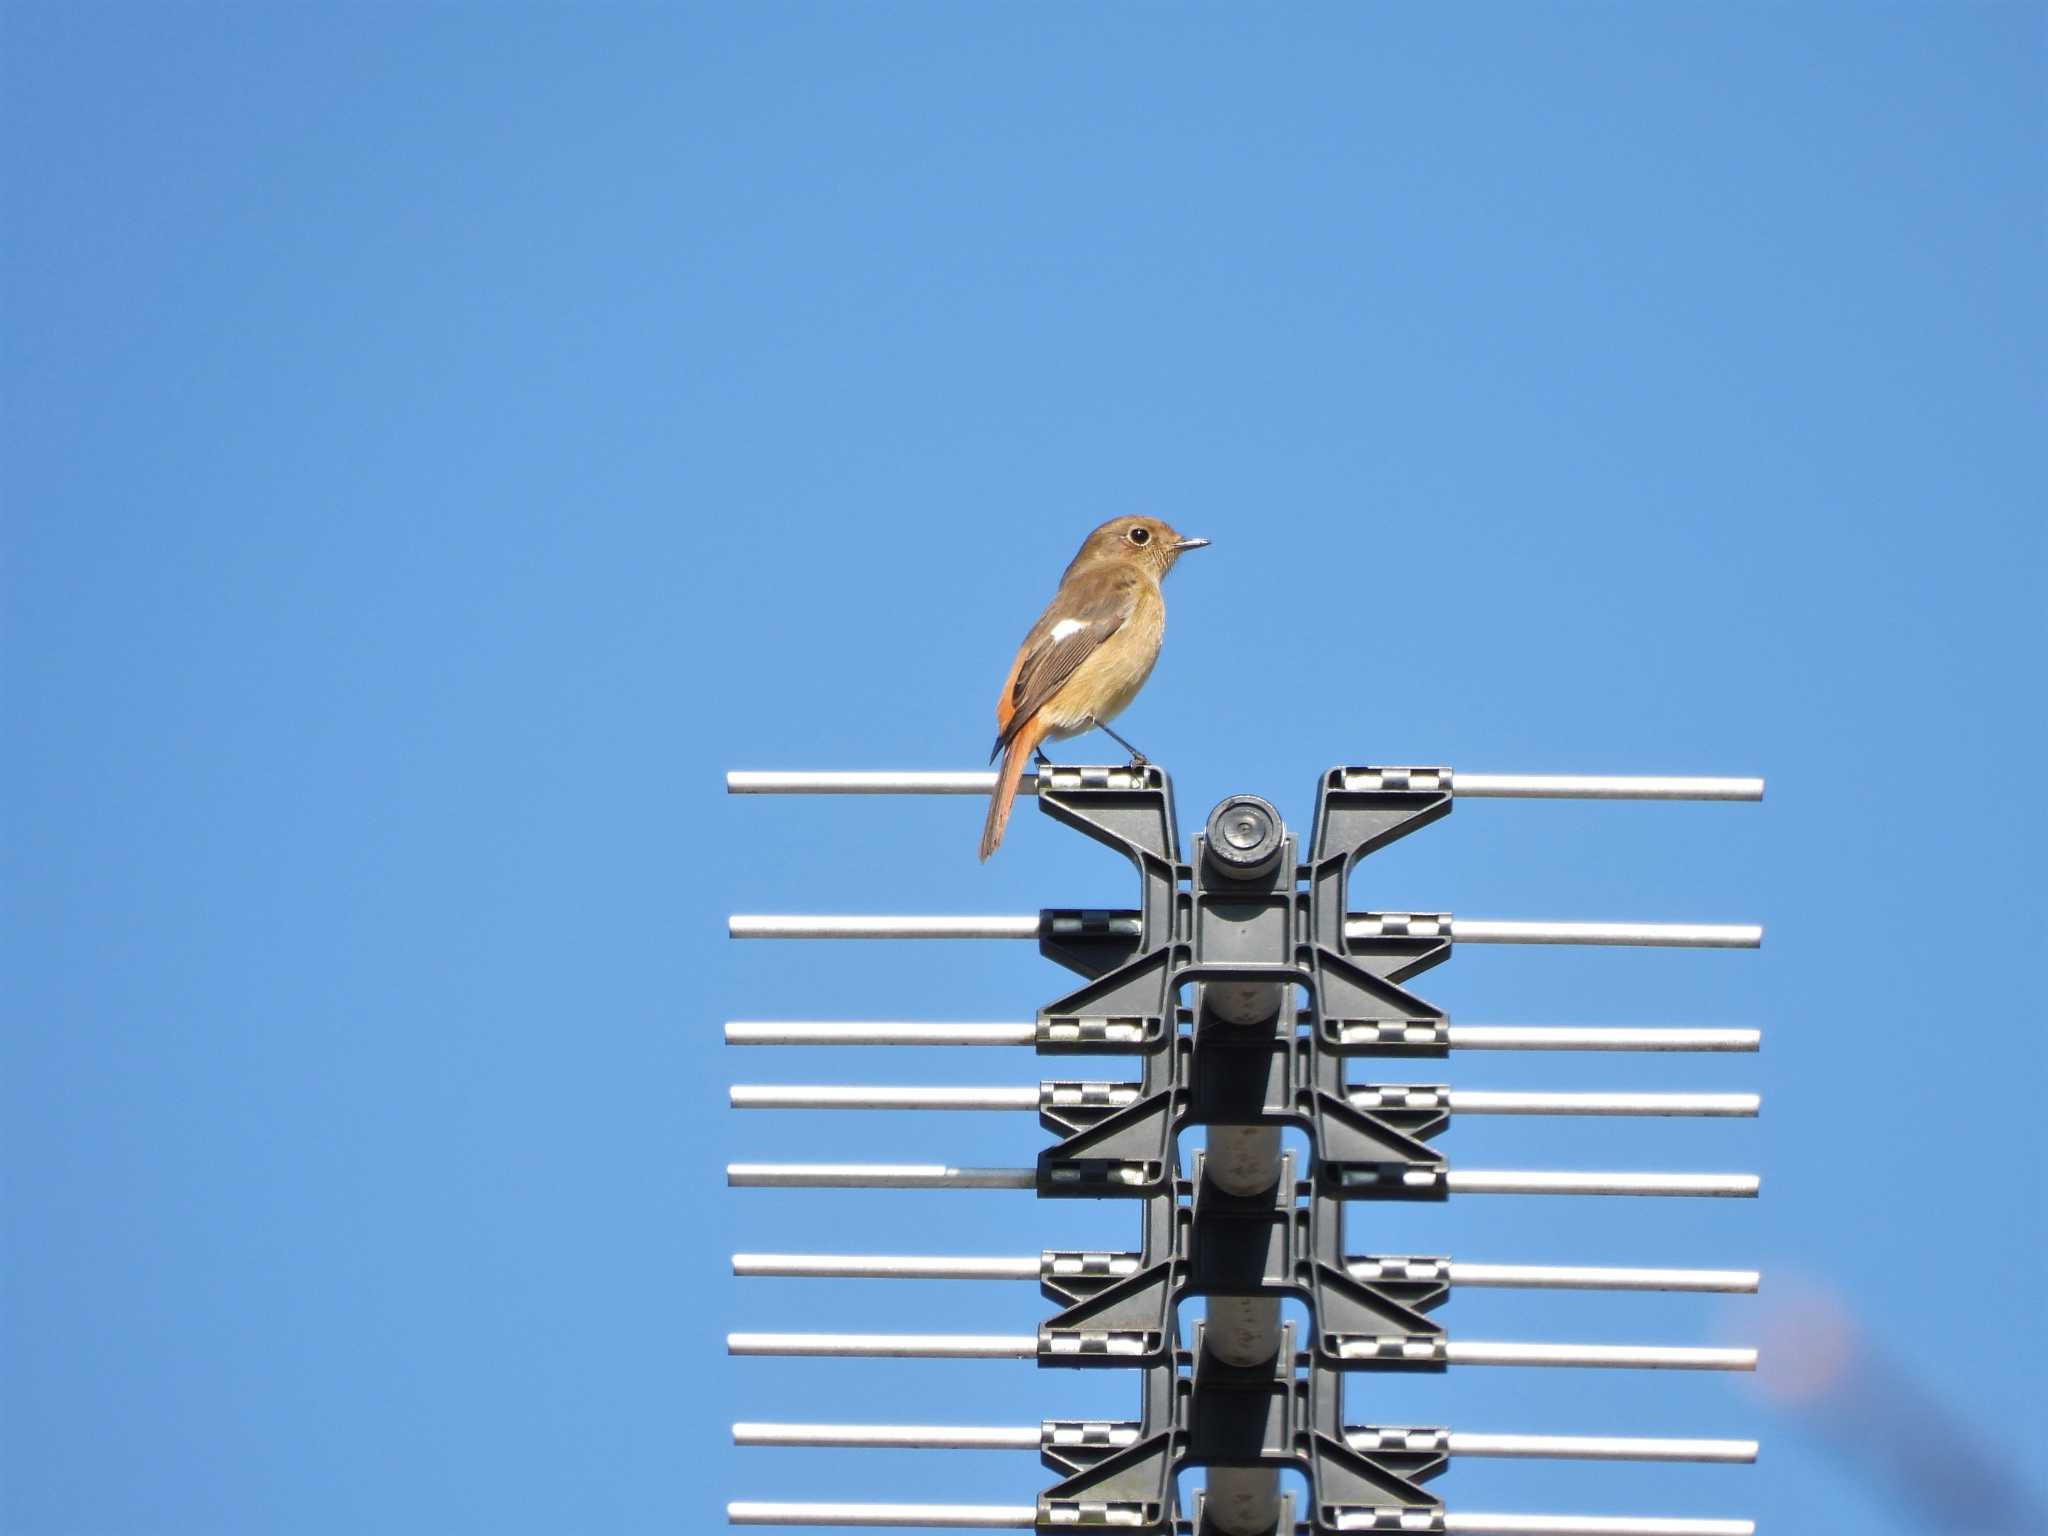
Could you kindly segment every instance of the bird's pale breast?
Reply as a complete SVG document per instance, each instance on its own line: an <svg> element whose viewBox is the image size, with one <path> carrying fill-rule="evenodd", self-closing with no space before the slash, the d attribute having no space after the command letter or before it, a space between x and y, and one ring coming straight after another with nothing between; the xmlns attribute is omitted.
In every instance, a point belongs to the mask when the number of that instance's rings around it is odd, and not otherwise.
<svg viewBox="0 0 2048 1536"><path fill-rule="evenodd" d="M1040 712L1053 737L1062 738L1083 732L1096 723L1112 721L1138 694L1157 660L1163 636L1164 603L1156 587L1148 584L1139 594L1132 617L1078 667L1072 677Z"/></svg>

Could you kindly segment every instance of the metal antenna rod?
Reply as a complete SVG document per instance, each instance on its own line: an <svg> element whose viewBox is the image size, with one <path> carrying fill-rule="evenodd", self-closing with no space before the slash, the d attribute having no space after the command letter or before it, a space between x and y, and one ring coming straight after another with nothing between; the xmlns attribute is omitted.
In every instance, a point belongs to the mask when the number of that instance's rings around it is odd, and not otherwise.
<svg viewBox="0 0 2048 1536"><path fill-rule="evenodd" d="M1398 1085L1352 1089L1349 1100L1358 1109L1444 1107L1457 1114L1486 1115L1753 1117L1759 1113L1760 1096L1746 1093L1645 1093L1575 1092L1543 1093L1411 1090ZM1082 1102L1080 1095L1063 1093L1062 1085L963 1087L822 1085L797 1086L740 1084L729 1087L729 1106L738 1109L865 1109L888 1110L1035 1111L1044 1103ZM1113 1108L1136 1101L1142 1090L1135 1084L1089 1084L1108 1091L1090 1099Z"/></svg>
<svg viewBox="0 0 2048 1536"><path fill-rule="evenodd" d="M1724 1269L1491 1264L1393 1258L1364 1257L1347 1259L1346 1270L1358 1280L1440 1278L1455 1286L1486 1288L1693 1292L1747 1294L1759 1290L1760 1271Z"/></svg>
<svg viewBox="0 0 2048 1536"><path fill-rule="evenodd" d="M1043 1437L1039 1426L952 1426L741 1423L732 1425L732 1442L738 1446L868 1448L1038 1450ZM1138 1436L1135 1429L1105 1431L1105 1443L1117 1446L1135 1443Z"/></svg>
<svg viewBox="0 0 2048 1536"><path fill-rule="evenodd" d="M1742 924L1582 922L1458 919L1435 915L1359 914L1346 921L1347 938L1410 937L1449 937L1453 942L1695 948L1756 948L1763 942L1761 926ZM729 936L741 939L996 939L1033 940L1045 935L1081 934L1084 925L1074 918L1031 915L735 914L728 917ZM1106 913L1093 931L1113 936L1142 937L1142 922L1134 912Z"/></svg>
<svg viewBox="0 0 2048 1536"><path fill-rule="evenodd" d="M989 916L856 916L735 914L729 918L729 935L734 938L828 939L1036 939L1041 926L1037 915ZM1139 920L1132 914L1128 919L1132 936L1138 936Z"/></svg>
<svg viewBox="0 0 2048 1536"><path fill-rule="evenodd" d="M1517 1026L1453 1025L1448 1026L1448 1046L1452 1049L1515 1051L1575 1050L1676 1052L1683 1051L1754 1052L1760 1048L1761 1030L1746 1028Z"/></svg>
<svg viewBox="0 0 2048 1536"><path fill-rule="evenodd" d="M1440 1443L1447 1455L1477 1458L1684 1462L1718 1464L1754 1464L1760 1448L1755 1440L1660 1437L1639 1437L1496 1434L1447 1432L1440 1436L1394 1429L1348 1429L1345 1436L1355 1449L1394 1448L1418 1442Z"/></svg>
<svg viewBox="0 0 2048 1536"><path fill-rule="evenodd" d="M1743 1028L1522 1026L1449 1025L1446 1043L1450 1049L1513 1051L1551 1051L1754 1052L1760 1047L1761 1031ZM1036 1026L1029 1021L965 1023L892 1021L728 1021L724 1026L724 1042L733 1045L963 1046L1034 1046L1037 1042Z"/></svg>
<svg viewBox="0 0 2048 1536"><path fill-rule="evenodd" d="M1455 797L1675 801L1761 801L1765 780L1754 777L1488 774L1393 770L1354 770L1346 774L1346 789L1378 789L1400 780L1400 787L1431 790L1447 787ZM728 794L904 795L987 795L995 788L995 772L981 771L730 771L726 776ZM1078 786L1086 776L1114 787L1130 787L1136 777L1126 768L1085 769L1065 769ZM1019 794L1037 794L1041 774L1026 773L1020 783Z"/></svg>
<svg viewBox="0 0 2048 1536"><path fill-rule="evenodd" d="M1450 1193L1755 1197L1761 1184L1756 1175L1726 1174L1487 1170L1448 1170L1441 1176ZM955 1168L944 1165L735 1163L726 1168L730 1187L905 1189L921 1188L1036 1189L1036 1173L1032 1168Z"/></svg>
<svg viewBox="0 0 2048 1536"><path fill-rule="evenodd" d="M1033 1359L1037 1353L1037 1335L733 1332L727 1335L728 1354L736 1356L981 1359Z"/></svg>
<svg viewBox="0 0 2048 1536"><path fill-rule="evenodd" d="M735 1045L850 1045L1033 1046L1037 1042L1036 1027L1032 1022L1002 1023L892 1022L728 1021L724 1026L725 1043Z"/></svg>
<svg viewBox="0 0 2048 1536"><path fill-rule="evenodd" d="M1391 1358L1442 1359L1451 1364L1477 1365L1751 1371L1756 1367L1757 1351L1749 1348L1667 1346L1588 1345L1444 1340L1417 1343ZM734 1332L727 1335L729 1355L833 1358L1035 1359L1039 1353L1036 1334L997 1335L787 1332ZM1381 1358L1374 1343L1357 1350L1359 1360ZM1108 1352L1115 1355L1120 1347L1113 1335ZM1139 1353L1143 1346L1134 1341L1124 1348Z"/></svg>
<svg viewBox="0 0 2048 1536"><path fill-rule="evenodd" d="M1443 1177L1452 1193L1591 1195L1693 1196L1747 1198L1757 1195L1761 1181L1756 1175L1705 1173L1621 1173L1529 1171L1448 1170Z"/></svg>
<svg viewBox="0 0 2048 1536"><path fill-rule="evenodd" d="M1035 1505L898 1504L884 1503L738 1501L727 1504L728 1523L739 1525L770 1525L934 1528L1031 1529L1036 1523Z"/></svg>
<svg viewBox="0 0 2048 1536"><path fill-rule="evenodd" d="M1002 1257L948 1256L820 1255L739 1253L732 1255L732 1273L737 1276L823 1278L995 1279L1037 1281L1041 1274L1041 1260L1035 1256Z"/></svg>
<svg viewBox="0 0 2048 1536"><path fill-rule="evenodd" d="M1759 1444L1754 1440L1518 1434L1483 1434L1373 1427L1349 1429L1344 1434L1354 1449L1435 1451L1455 1457L1746 1464L1756 1461ZM800 1424L743 1422L732 1425L732 1442L738 1446L866 1448L1039 1450L1047 1435L1044 1426L945 1426L882 1424ZM1140 1432L1136 1425L1107 1420L1090 1428L1100 1442L1115 1447L1136 1443Z"/></svg>
<svg viewBox="0 0 2048 1536"><path fill-rule="evenodd" d="M729 1187L833 1188L889 1189L894 1188L1036 1189L1035 1170L1028 1168L959 1168L942 1165L735 1163L726 1167Z"/></svg>
<svg viewBox="0 0 2048 1536"><path fill-rule="evenodd" d="M1761 925L1739 924L1509 921L1450 918L1434 924L1389 919L1378 913L1349 918L1344 929L1349 939L1389 936L1446 936L1459 943L1709 948L1758 948L1764 934Z"/></svg>
<svg viewBox="0 0 2048 1536"><path fill-rule="evenodd" d="M1531 1343L1463 1342L1452 1340L1443 1345L1450 1364L1754 1371L1758 1354L1754 1348L1581 1345Z"/></svg>
<svg viewBox="0 0 2048 1536"><path fill-rule="evenodd" d="M728 1523L739 1525L775 1525L926 1528L1033 1529L1037 1514L1035 1505L962 1505L828 1502L735 1502L727 1504ZM1446 1511L1440 1516L1446 1536L1754 1536L1755 1524L1746 1520L1686 1519L1462 1513Z"/></svg>
<svg viewBox="0 0 2048 1536"><path fill-rule="evenodd" d="M1744 1294L1757 1292L1761 1274L1754 1270L1490 1264L1419 1258L1356 1257L1346 1260L1347 1271L1357 1280L1428 1280L1475 1288L1568 1289L1602 1291L1651 1291ZM732 1256L732 1273L742 1277L1040 1280L1047 1262L1046 1256L915 1256L741 1253ZM1106 1255L1113 1275L1136 1273L1140 1263L1138 1255Z"/></svg>

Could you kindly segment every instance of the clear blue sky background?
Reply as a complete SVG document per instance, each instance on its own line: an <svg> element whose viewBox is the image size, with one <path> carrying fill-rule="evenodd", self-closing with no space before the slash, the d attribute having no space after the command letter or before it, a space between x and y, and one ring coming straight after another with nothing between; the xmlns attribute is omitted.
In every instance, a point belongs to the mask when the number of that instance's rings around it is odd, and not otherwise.
<svg viewBox="0 0 2048 1536"><path fill-rule="evenodd" d="M1028 1116L731 1115L726 1080L1032 1081L1023 1053L726 1052L723 1017L1024 1017L1064 979L1026 946L732 946L728 910L1010 911L1125 900L1127 872L1027 809L996 862L974 862L975 802L729 802L725 767L974 767L1006 659L1083 530L1113 513L1151 511L1216 542L1173 576L1167 655L1126 731L1175 772L1186 817L1243 788L1305 818L1316 773L1335 762L1447 762L1474 771L1765 772L1764 807L1475 805L1369 868L1357 903L1496 917L1763 920L1760 955L1477 950L1425 988L1466 1021L1758 1024L1757 1058L1453 1058L1461 1087L1761 1088L1760 1123L1476 1122L1446 1142L1466 1166L1761 1169L1759 1203L1483 1200L1359 1217L1359 1246L1484 1260L1747 1265L1845 1299L1877 1361L2038 1486L2043 1478L2040 919L2044 7L2036 5L119 6L8 0L4 12L4 1012L0 1523L11 1534L703 1531L727 1497L1027 1499L1043 1478L1029 1457L729 1450L732 1417L1002 1422L1129 1409L1123 1382L1011 1364L727 1362L726 1327L1025 1329L1042 1309L1028 1287L731 1281L733 1247L1001 1252L1130 1240L1130 1213L1005 1196L726 1194L720 1163L760 1155L1024 1161L1041 1138ZM1479 1371L1360 1387L1358 1417L1463 1429L1762 1435L1756 1469L1461 1465L1440 1486L1455 1509L1757 1515L1778 1533L1936 1528L1816 1423L1722 1377ZM1770 1301L1482 1294L1445 1313L1456 1336L1683 1343L1757 1338Z"/></svg>

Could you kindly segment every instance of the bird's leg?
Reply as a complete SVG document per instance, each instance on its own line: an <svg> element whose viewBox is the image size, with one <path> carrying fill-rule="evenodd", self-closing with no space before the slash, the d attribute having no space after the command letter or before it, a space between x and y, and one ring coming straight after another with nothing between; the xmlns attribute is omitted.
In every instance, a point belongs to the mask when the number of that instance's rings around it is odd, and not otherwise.
<svg viewBox="0 0 2048 1536"><path fill-rule="evenodd" d="M1146 767L1149 761L1139 750L1115 732L1104 722L1096 719L1095 726L1109 736L1131 754L1129 766L1133 769L1140 769Z"/></svg>
<svg viewBox="0 0 2048 1536"><path fill-rule="evenodd" d="M1058 766L1049 759L1040 747L1033 747L1033 762L1038 766L1046 768L1054 768Z"/></svg>

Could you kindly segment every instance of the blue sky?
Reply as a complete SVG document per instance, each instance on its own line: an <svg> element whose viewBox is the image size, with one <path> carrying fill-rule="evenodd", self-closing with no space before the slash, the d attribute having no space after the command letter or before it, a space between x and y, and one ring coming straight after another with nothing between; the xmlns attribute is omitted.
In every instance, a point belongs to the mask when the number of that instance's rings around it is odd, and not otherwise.
<svg viewBox="0 0 2048 1536"><path fill-rule="evenodd" d="M1028 1116L731 1115L726 1081L1033 1081L1022 1053L726 1052L724 1017L1023 1017L1064 983L1028 946L732 946L729 910L1010 911L1126 900L1127 874L1029 809L983 868L975 802L731 802L726 767L974 767L1007 657L1087 527L1138 510L1215 540L1172 577L1167 653L1125 732L1174 772L1184 816L1251 789L1300 819L1333 762L1445 762L1470 770L1766 773L1763 807L1476 804L1367 867L1356 904L1497 917L1762 920L1760 954L1474 950L1423 989L1469 1022L1758 1025L1756 1058L1452 1058L1458 1087L1758 1088L1757 1124L1473 1122L1449 1133L1454 1164L1761 1170L1758 1203L1493 1200L1359 1217L1359 1245L1495 1261L1761 1265L1757 1301L1481 1294L1452 1301L1453 1336L1674 1343L1757 1339L1775 1295L1837 1297L1909 1419L1941 1413L2018 1479L2042 1486L2039 854L2045 13L2040 5L126 6L13 2L0 19L4 174L4 1066L0 1087L0 1525L11 1534L699 1530L727 1497L1027 1499L1043 1478L1028 1456L731 1450L731 1418L1005 1421L1128 1410L1119 1382L1006 1364L727 1361L727 1327L1027 1329L1041 1307L1027 1287L731 1281L734 1247L1005 1252L1129 1241L1129 1213L1004 1196L727 1194L727 1157L1026 1160L1040 1139ZM1713 1377L1483 1371L1360 1386L1357 1416L1470 1430L1761 1435L1756 1469L1461 1464L1439 1486L1454 1509L1758 1516L1768 1530L1921 1531L1929 1517L1819 1419Z"/></svg>

